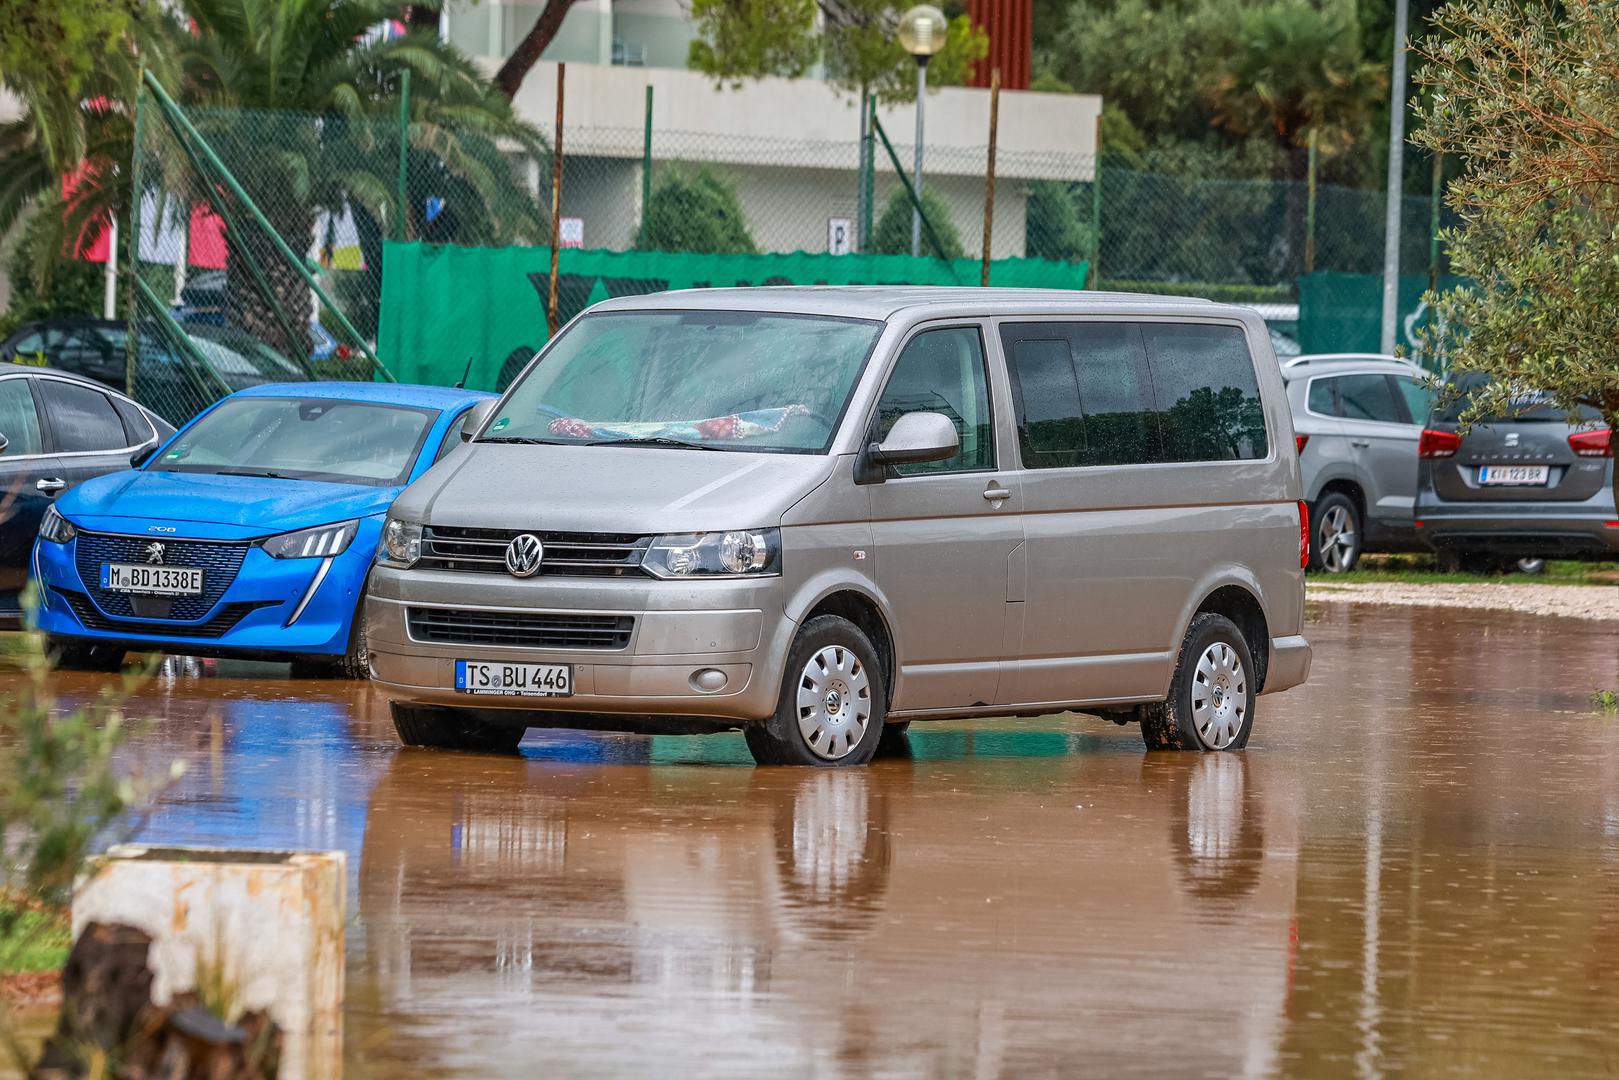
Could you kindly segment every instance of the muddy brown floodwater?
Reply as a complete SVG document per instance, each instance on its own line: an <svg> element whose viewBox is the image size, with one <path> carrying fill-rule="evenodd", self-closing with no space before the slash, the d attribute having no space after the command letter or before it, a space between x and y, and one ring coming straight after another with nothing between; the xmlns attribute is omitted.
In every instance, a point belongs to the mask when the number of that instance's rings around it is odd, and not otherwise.
<svg viewBox="0 0 1619 1080"><path fill-rule="evenodd" d="M1252 744L1243 755L1144 755L1136 730L1078 716L917 726L912 759L841 772L751 768L739 736L656 739L558 733L531 736L519 761L396 750L382 697L366 686L285 680L282 669L232 669L162 678L140 703L161 717L134 749L145 766L183 755L192 768L142 830L152 841L346 848L351 879L346 1042L349 1076L959 1077L1098 1076L1612 1076L1619 1072L1619 723L1591 711L1590 692L1619 684L1619 636L1604 624L1480 612L1325 605L1310 614L1317 669L1306 688L1263 700Z"/></svg>

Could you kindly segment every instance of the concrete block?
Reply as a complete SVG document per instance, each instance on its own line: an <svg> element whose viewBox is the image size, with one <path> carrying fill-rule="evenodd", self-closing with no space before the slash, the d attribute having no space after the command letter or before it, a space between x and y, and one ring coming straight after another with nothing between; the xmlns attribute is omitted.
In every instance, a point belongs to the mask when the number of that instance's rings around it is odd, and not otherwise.
<svg viewBox="0 0 1619 1080"><path fill-rule="evenodd" d="M295 852L117 845L95 861L77 883L71 911L74 937L90 922L130 924L152 936L153 998L159 1005L197 987L199 972L221 971L243 1009L266 1009L284 1034L281 1078L320 1080L341 1075L346 885L344 852Z"/></svg>

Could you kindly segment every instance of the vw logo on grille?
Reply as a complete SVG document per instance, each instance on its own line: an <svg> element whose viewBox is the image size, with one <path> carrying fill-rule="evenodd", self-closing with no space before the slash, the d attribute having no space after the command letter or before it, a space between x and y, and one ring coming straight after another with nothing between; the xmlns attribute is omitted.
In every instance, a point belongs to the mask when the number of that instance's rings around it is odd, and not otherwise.
<svg viewBox="0 0 1619 1080"><path fill-rule="evenodd" d="M518 577L527 577L538 573L544 554L544 546L537 536L525 533L516 537L508 544L505 554L505 564L511 574Z"/></svg>
<svg viewBox="0 0 1619 1080"><path fill-rule="evenodd" d="M160 542L152 542L143 547L142 552L148 564L157 565L163 565L165 560L165 545Z"/></svg>

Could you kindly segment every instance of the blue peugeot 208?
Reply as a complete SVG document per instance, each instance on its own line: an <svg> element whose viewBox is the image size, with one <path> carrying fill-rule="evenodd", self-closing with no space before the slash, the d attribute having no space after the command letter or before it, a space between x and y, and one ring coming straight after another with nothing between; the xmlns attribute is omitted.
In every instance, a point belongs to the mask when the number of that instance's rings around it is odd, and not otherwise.
<svg viewBox="0 0 1619 1080"><path fill-rule="evenodd" d="M366 676L365 631L356 616L387 509L402 489L456 447L476 405L495 396L468 390L372 383L267 384L234 393L194 419L136 469L98 477L70 491L46 513L34 552L34 570L40 586L37 620L63 667L115 670L128 650L287 660L312 673L323 669L356 677Z"/></svg>

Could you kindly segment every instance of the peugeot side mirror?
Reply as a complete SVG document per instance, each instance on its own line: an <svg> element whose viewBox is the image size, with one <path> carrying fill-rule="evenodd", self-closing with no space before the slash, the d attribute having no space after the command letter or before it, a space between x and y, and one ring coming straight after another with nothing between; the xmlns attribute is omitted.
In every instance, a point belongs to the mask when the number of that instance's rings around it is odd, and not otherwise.
<svg viewBox="0 0 1619 1080"><path fill-rule="evenodd" d="M460 429L460 437L462 442L469 442L489 419L498 403L498 399L486 399L473 406L465 413Z"/></svg>
<svg viewBox="0 0 1619 1080"><path fill-rule="evenodd" d="M960 442L954 422L941 413L923 411L905 414L898 419L883 442L870 444L861 455L857 467L856 479L858 483L877 483L887 478L891 466L946 460L956 455L960 449Z"/></svg>
<svg viewBox="0 0 1619 1080"><path fill-rule="evenodd" d="M161 446L162 440L158 439L137 448L132 454L130 461L131 468L136 469L141 468L150 461L157 450Z"/></svg>

